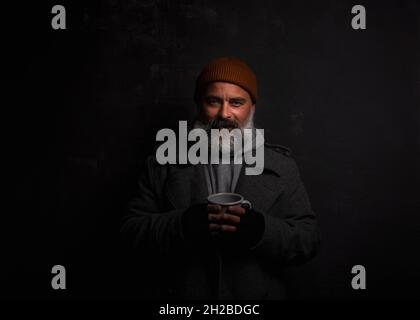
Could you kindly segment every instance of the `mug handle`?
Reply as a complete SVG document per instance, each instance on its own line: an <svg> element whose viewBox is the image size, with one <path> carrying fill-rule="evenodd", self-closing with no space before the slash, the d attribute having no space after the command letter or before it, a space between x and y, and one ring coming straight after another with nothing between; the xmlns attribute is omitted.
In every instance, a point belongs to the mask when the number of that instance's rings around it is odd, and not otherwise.
<svg viewBox="0 0 420 320"><path fill-rule="evenodd" d="M245 208L249 210L253 209L252 208L252 203L251 205L250 201L246 200L243 200L241 204L241 207Z"/></svg>

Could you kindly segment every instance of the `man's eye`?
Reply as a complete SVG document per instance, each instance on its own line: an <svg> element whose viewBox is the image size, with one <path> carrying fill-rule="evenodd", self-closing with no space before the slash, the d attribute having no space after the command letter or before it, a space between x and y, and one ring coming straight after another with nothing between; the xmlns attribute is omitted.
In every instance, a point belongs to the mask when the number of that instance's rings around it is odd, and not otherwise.
<svg viewBox="0 0 420 320"><path fill-rule="evenodd" d="M218 105L220 103L216 100L209 100L208 99L207 104L214 106Z"/></svg>
<svg viewBox="0 0 420 320"><path fill-rule="evenodd" d="M242 105L242 102L240 101L232 101L231 104L233 106L238 107Z"/></svg>

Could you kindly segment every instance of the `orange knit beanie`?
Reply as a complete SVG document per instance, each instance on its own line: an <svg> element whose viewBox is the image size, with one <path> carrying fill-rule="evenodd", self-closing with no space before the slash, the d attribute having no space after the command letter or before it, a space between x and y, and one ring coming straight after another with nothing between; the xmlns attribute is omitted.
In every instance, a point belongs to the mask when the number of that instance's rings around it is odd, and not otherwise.
<svg viewBox="0 0 420 320"><path fill-rule="evenodd" d="M254 104L258 98L257 91L257 82L255 74L245 62L237 58L231 57L222 57L211 61L205 66L196 80L195 97L196 103L199 103L200 98L207 85L213 82L227 82L235 84L246 90L250 95Z"/></svg>

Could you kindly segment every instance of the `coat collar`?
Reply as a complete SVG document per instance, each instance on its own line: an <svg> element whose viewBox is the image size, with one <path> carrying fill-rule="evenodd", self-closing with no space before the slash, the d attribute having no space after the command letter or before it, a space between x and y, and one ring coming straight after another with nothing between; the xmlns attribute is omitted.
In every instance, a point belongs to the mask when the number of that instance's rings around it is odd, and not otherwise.
<svg viewBox="0 0 420 320"><path fill-rule="evenodd" d="M246 200L250 201L255 209L264 211L268 211L284 188L279 182L278 178L282 175L279 163L280 160L277 153L268 148L264 148L264 169L261 175L246 175L245 170L246 164L242 166L241 173L236 187L235 192L241 194ZM168 199L176 209L186 208L192 204L199 203L204 203L207 201L208 191L204 171L204 165L198 164L199 165L179 166L170 166L168 177L165 188L165 194Z"/></svg>

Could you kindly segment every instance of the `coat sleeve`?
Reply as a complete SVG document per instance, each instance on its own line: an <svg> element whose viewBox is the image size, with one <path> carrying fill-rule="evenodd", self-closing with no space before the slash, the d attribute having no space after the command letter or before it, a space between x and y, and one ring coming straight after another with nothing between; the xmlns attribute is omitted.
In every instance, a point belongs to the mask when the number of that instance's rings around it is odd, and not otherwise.
<svg viewBox="0 0 420 320"><path fill-rule="evenodd" d="M279 198L269 213L264 212L260 212L264 219L264 232L259 242L251 248L254 253L279 262L283 264L295 264L304 262L310 259L315 255L320 243L320 238L315 214L311 207L310 201L304 186L301 180L298 168L294 159L290 158L290 163L286 178L286 187L284 192Z"/></svg>
<svg viewBox="0 0 420 320"><path fill-rule="evenodd" d="M122 221L121 230L122 241L131 248L135 250L141 249L162 256L174 254L184 246L184 237L182 227L182 216L185 210L174 210L162 212L161 205L159 201L162 187L158 184L165 180L165 168L156 166L153 158L149 158L143 171L138 181L137 191L134 196L129 202L126 209L126 214Z"/></svg>

